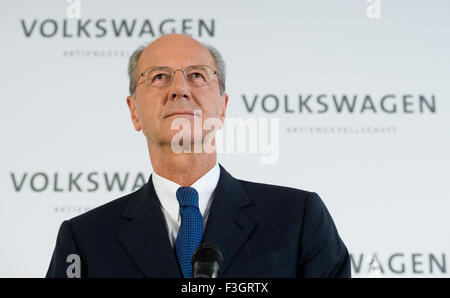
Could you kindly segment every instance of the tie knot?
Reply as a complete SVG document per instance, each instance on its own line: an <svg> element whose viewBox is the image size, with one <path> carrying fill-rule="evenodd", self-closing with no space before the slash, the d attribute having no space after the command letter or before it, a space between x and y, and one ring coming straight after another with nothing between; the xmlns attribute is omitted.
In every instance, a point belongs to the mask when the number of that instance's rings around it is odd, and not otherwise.
<svg viewBox="0 0 450 298"><path fill-rule="evenodd" d="M176 195L180 205L180 207L188 207L186 206L194 207L198 208L198 192L192 187L179 187L177 190Z"/></svg>

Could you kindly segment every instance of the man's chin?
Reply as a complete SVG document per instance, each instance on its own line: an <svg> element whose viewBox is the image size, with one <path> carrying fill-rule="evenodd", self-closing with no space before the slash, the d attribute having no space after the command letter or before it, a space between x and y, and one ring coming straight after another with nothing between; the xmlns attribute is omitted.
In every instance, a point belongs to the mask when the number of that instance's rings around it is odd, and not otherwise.
<svg viewBox="0 0 450 298"><path fill-rule="evenodd" d="M162 132L156 138L154 137L151 139L156 143L160 145L169 145L175 142L180 141L189 142L193 143L194 141L193 132L187 132L179 130L180 131L169 130L168 131ZM194 139L201 142L202 140L202 136L199 136Z"/></svg>

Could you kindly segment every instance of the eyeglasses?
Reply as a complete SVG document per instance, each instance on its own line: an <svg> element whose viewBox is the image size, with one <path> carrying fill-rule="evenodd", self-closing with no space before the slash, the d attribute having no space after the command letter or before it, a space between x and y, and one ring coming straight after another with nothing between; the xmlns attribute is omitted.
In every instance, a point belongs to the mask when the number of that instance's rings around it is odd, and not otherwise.
<svg viewBox="0 0 450 298"><path fill-rule="evenodd" d="M209 84L212 80L214 75L218 72L205 65L192 65L182 69L177 69L173 70L172 68L164 66L158 66L150 67L140 74L137 80L138 82L140 77L144 77L144 80L147 86L152 87L157 87L161 88L167 86L172 82L175 72L179 70L183 72L184 77L189 84L193 86L203 86Z"/></svg>

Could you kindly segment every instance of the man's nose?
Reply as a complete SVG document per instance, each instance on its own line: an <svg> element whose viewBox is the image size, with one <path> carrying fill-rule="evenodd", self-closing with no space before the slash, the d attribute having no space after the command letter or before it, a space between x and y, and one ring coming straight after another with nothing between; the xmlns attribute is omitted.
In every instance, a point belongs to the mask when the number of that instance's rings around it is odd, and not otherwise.
<svg viewBox="0 0 450 298"><path fill-rule="evenodd" d="M191 98L190 97L190 93L189 91L190 87L185 78L182 70L175 70L173 77L172 83L170 87L170 97L173 101L174 100L179 97L183 97L187 99Z"/></svg>

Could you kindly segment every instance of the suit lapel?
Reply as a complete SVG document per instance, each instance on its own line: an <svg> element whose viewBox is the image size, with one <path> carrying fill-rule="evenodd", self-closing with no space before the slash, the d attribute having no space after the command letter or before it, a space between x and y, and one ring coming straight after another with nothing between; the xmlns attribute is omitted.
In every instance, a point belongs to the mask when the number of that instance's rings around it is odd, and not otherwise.
<svg viewBox="0 0 450 298"><path fill-rule="evenodd" d="M133 260L141 270L146 277L181 277L174 250L171 246L169 240L165 222L153 184L150 176L148 183L141 188L130 201L127 209L123 212L122 216L132 220L119 232L119 239Z"/></svg>
<svg viewBox="0 0 450 298"><path fill-rule="evenodd" d="M256 226L256 221L241 210L246 206L251 205L251 201L238 181L234 178L220 165L221 172L218 184L214 192L211 207L206 225L206 229L203 239L203 243L210 242L216 244L220 249L224 257L224 261L218 275L219 277L223 275L233 260L234 257Z"/></svg>
<svg viewBox="0 0 450 298"><path fill-rule="evenodd" d="M131 220L120 232L118 237L131 257L146 277L169 277L180 278L181 274L174 250L170 244L165 222L152 181L151 176L149 181L134 195L122 216ZM213 198L203 239L203 243L210 242L216 244L220 249L224 257L224 261L219 272L219 278L224 274L238 252L256 226L256 222L244 212L243 207L250 207L252 202L238 181L233 177L220 165L221 172L218 184L213 194Z"/></svg>

